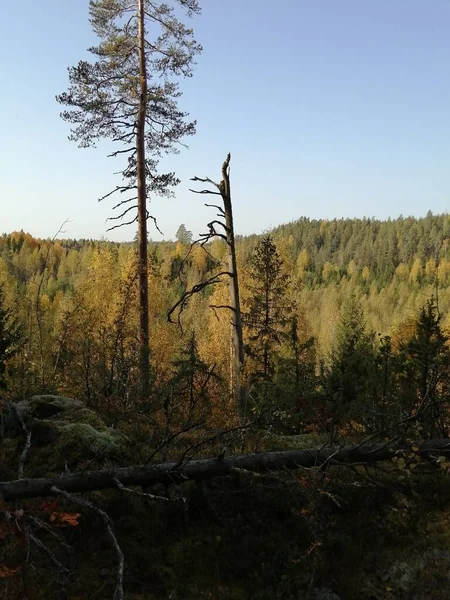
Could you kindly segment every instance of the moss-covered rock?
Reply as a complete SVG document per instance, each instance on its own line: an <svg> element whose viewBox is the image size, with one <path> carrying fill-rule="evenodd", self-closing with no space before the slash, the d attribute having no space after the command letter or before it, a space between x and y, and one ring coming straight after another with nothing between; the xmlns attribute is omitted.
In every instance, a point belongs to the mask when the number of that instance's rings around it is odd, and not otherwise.
<svg viewBox="0 0 450 600"><path fill-rule="evenodd" d="M61 424L60 427L61 436L59 440L59 445L62 449L71 451L74 459L86 457L90 455L107 457L106 456L120 455L121 444L125 442L125 439L115 431L107 429L100 431L87 423L82 422L76 423Z"/></svg>
<svg viewBox="0 0 450 600"><path fill-rule="evenodd" d="M67 470L74 470L90 461L95 466L103 465L105 461L112 462L125 458L128 441L126 437L120 433L107 427L101 417L78 400L57 396L45 395L33 397L16 405L12 412L19 420L18 413L31 433L31 447L28 453L25 469L25 476L41 476L60 473ZM11 438L18 442L4 447L5 461L9 466L6 471L12 478L16 473L19 455L23 446L20 439L24 435L21 426L19 428L11 426L9 430Z"/></svg>
<svg viewBox="0 0 450 600"><path fill-rule="evenodd" d="M83 408L84 404L82 401L65 397L53 395L35 395L28 401L31 411L31 416L34 418L43 419L51 417L58 414Z"/></svg>
<svg viewBox="0 0 450 600"><path fill-rule="evenodd" d="M30 457L27 472L36 476L47 475L51 473L59 473L64 470L75 470L89 461L93 461L93 467L103 466L105 462L117 462L126 455L127 440L123 435L104 426L97 428L90 424L82 421L78 422L69 422L61 420L35 422L41 437L43 432L47 437L47 441L44 445L33 447L30 452Z"/></svg>

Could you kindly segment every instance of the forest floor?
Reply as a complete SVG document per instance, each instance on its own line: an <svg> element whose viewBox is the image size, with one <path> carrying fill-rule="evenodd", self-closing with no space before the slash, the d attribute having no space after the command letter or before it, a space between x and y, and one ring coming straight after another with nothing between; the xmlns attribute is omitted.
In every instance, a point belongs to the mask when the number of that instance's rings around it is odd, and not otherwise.
<svg viewBox="0 0 450 600"><path fill-rule="evenodd" d="M194 600L201 597L216 600L374 600L395 599L408 600L450 599L450 478L445 469L431 468L428 474L398 469L391 463L366 468L332 467L327 470L307 469L264 474L244 473L200 483L189 483L149 489L148 493L169 497L169 502L112 490L84 495L112 518L115 534L125 558L123 584L126 600ZM117 576L117 555L98 512L86 509L65 498L0 504L0 600L113 599ZM78 418L83 417L83 426L73 422L71 410L59 412L54 420L43 414L33 422L36 444L31 448L24 475L41 477L51 464L54 473L62 473L71 452L81 453L83 469L95 469L88 452L98 459L100 448L108 461L124 434L119 432L110 440L99 417L78 406ZM259 440L259 451L321 445L313 436L278 436ZM1 449L3 479L13 479L24 440L5 437ZM54 408L54 402L40 403L39 410ZM127 452L136 459L140 454L128 447ZM57 441L53 439L53 430L60 433Z"/></svg>

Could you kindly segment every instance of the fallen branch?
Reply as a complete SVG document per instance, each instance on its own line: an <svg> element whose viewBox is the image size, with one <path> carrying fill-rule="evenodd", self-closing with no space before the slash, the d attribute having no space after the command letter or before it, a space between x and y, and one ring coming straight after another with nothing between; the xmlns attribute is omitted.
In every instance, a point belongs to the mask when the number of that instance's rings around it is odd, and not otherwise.
<svg viewBox="0 0 450 600"><path fill-rule="evenodd" d="M415 452L423 458L438 456L450 456L450 439L437 439L417 442L412 444L402 443L390 444L382 443L341 447L324 447L317 449L293 450L234 456L228 458L197 460L184 463L165 463L153 465L125 467L54 478L24 479L14 481L0 482L0 497L7 501L23 498L54 496L61 492L55 491L55 487L68 493L78 493L111 488L117 488L117 480L124 486L150 486L160 483L167 484L184 482L190 480L203 480L230 475L237 470L263 472L304 467L315 467L362 463L368 464L391 459L398 452Z"/></svg>
<svg viewBox="0 0 450 600"><path fill-rule="evenodd" d="M85 498L75 497L71 496L67 491L53 486L50 491L56 495L65 497L72 502L78 504L91 510L101 517L109 537L116 552L118 561L117 575L116 588L113 600L124 600L123 580L124 568L124 556L115 534L112 521L108 514L104 511Z"/></svg>
<svg viewBox="0 0 450 600"><path fill-rule="evenodd" d="M26 437L26 441L22 452L20 456L19 462L18 473L18 479L23 479L23 474L25 462L27 458L28 453L31 446L31 433L28 429L20 412L17 408L15 404L11 403L16 416L24 433Z"/></svg>

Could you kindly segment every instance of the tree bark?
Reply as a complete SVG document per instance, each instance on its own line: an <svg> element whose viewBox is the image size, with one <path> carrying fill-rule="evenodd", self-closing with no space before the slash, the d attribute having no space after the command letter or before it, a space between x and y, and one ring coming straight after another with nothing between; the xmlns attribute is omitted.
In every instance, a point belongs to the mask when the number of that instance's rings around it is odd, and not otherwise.
<svg viewBox="0 0 450 600"><path fill-rule="evenodd" d="M137 153L137 183L138 205L138 239L139 273L139 302L140 324L140 390L142 399L148 398L150 384L149 361L150 356L149 343L148 269L147 246L147 198L145 152L145 130L147 103L147 76L145 50L145 27L144 0L138 0L139 46L139 107L137 121L136 143Z"/></svg>
<svg viewBox="0 0 450 600"><path fill-rule="evenodd" d="M239 411L240 395L240 370L244 360L242 325L240 302L238 272L235 245L234 227L231 198L231 191L229 173L229 167L231 156L229 152L222 166L222 179L220 187L224 208L228 258L228 266L229 270L232 275L230 279L230 304L232 308L232 337L233 343L232 360L233 364L232 377L235 399Z"/></svg>
<svg viewBox="0 0 450 600"><path fill-rule="evenodd" d="M58 493L54 488L71 493L79 493L111 488L117 488L117 480L124 486L134 485L151 486L160 483L166 484L181 483L191 480L203 480L225 476L241 471L262 472L290 469L318 467L327 464L332 465L362 463L368 464L391 459L399 451L412 452L411 444L402 443L398 444L377 443L344 447L329 447L317 449L294 450L235 456L228 457L222 460L217 459L195 460L181 466L177 463L165 463L143 467L136 466L112 469L56 478L24 479L0 483L0 496L6 501L27 498L53 496ZM417 442L417 452L421 457L440 456L450 456L450 439L437 439Z"/></svg>

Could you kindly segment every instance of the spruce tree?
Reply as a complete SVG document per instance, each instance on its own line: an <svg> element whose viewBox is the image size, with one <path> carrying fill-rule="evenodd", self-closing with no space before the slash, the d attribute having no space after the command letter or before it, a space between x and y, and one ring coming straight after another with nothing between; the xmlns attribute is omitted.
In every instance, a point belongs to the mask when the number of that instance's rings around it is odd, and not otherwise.
<svg viewBox="0 0 450 600"><path fill-rule="evenodd" d="M366 326L361 308L354 294L351 294L342 307L329 367L328 378L328 399L331 406L330 426L331 438L335 441L338 426L352 423L356 425L366 422L371 386L374 370L374 359L372 338L366 331Z"/></svg>
<svg viewBox="0 0 450 600"><path fill-rule="evenodd" d="M183 347L178 358L173 361L173 375L160 391L165 396L162 404L165 423L165 437L205 425L210 412L210 406L211 392L218 379L214 372L214 368L205 363L200 357L195 333L192 332L187 342Z"/></svg>
<svg viewBox="0 0 450 600"><path fill-rule="evenodd" d="M283 264L274 241L271 235L265 235L256 247L250 263L246 288L248 296L243 317L244 324L248 330L248 344L247 351L252 360L254 368L251 376L254 381L263 381L265 386L264 396L267 397L267 385L273 382L275 367L275 355L281 343L289 334L289 324L293 309L293 304L289 298L288 293L290 278L288 274L284 272Z"/></svg>
<svg viewBox="0 0 450 600"><path fill-rule="evenodd" d="M408 416L413 410L417 415L417 419L424 429L424 434L430 437L437 435L447 436L450 430L450 424L447 415L447 406L450 390L449 377L450 373L449 338L441 328L441 316L438 311L435 300L431 299L420 309L413 334L410 339L401 345L400 361L399 368L400 396L404 411L403 416Z"/></svg>
<svg viewBox="0 0 450 600"><path fill-rule="evenodd" d="M288 430L299 433L317 426L321 405L320 407L319 378L316 373L317 352L316 341L309 331L308 324L304 315L300 313L292 316L289 323L288 333L276 361L276 380L279 403L283 410L283 419Z"/></svg>
<svg viewBox="0 0 450 600"><path fill-rule="evenodd" d="M208 398L207 388L211 377L211 369L200 357L195 332L192 332L187 343L183 348L179 358L173 362L175 370L171 383L176 391L178 398L182 398L192 410L198 402L204 403Z"/></svg>
<svg viewBox="0 0 450 600"><path fill-rule="evenodd" d="M395 355L391 336L387 335L383 336L379 334L379 342L375 354L374 402L373 428L380 431L384 431L386 427L392 425L395 420L398 420L400 412L398 398L396 398L396 380L397 356Z"/></svg>

